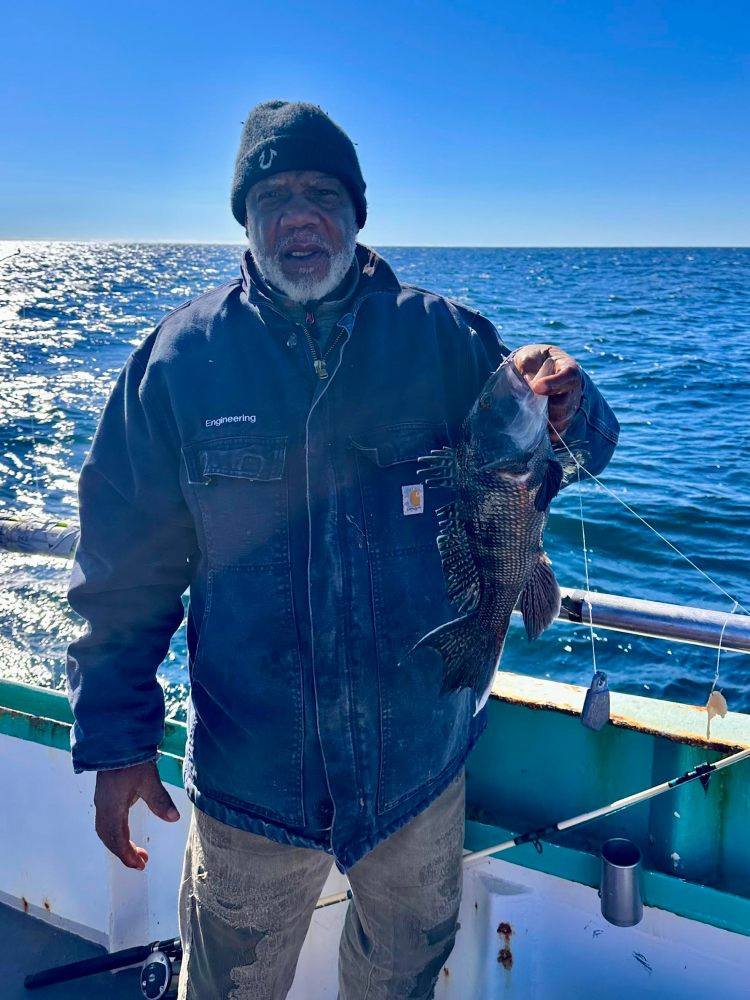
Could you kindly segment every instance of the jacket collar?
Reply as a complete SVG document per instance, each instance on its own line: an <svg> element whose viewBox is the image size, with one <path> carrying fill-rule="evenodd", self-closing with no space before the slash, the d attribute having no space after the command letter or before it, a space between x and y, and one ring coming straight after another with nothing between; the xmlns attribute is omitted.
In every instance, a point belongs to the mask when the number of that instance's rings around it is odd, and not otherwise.
<svg viewBox="0 0 750 1000"><path fill-rule="evenodd" d="M359 279L354 295L354 309L364 297L375 292L390 292L397 295L401 290L401 285L388 263L373 250L361 244L357 244L355 250L355 258L359 271ZM258 305L271 305L271 301L263 290L263 282L256 264L248 248L241 259L242 288L248 300Z"/></svg>

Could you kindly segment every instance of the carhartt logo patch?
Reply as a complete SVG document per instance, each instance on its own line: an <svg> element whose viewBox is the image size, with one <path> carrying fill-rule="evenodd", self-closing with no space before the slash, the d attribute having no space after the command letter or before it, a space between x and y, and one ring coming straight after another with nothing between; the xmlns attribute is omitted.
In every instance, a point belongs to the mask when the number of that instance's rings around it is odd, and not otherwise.
<svg viewBox="0 0 750 1000"><path fill-rule="evenodd" d="M270 150L263 150L260 155L259 160L259 165L261 169L266 170L270 167L277 153L275 149L271 148Z"/></svg>
<svg viewBox="0 0 750 1000"><path fill-rule="evenodd" d="M424 510L424 488L422 484L402 486L402 503L404 515L421 514Z"/></svg>

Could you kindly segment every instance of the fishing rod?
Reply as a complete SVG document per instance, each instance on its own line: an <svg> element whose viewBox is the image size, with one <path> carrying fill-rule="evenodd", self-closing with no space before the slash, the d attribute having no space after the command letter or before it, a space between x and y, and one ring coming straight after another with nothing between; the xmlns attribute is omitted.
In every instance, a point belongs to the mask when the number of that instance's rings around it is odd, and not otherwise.
<svg viewBox="0 0 750 1000"><path fill-rule="evenodd" d="M532 843L540 854L542 849L542 839L612 814L648 800L694 780L700 780L705 790L708 788L709 779L713 773L750 757L750 747L724 758L714 763L705 762L686 772L672 779L618 800L600 808L544 827L533 829L500 843L481 850L465 854L462 859L464 864L503 852L526 843ZM315 909L351 899L351 889L320 898Z"/></svg>
<svg viewBox="0 0 750 1000"><path fill-rule="evenodd" d="M143 962L140 979L141 995L149 1000L158 1000L163 997L174 996L176 991L175 968L183 956L180 938L174 938L134 947L44 970L25 977L24 986L28 991L93 975L107 971L116 971Z"/></svg>
<svg viewBox="0 0 750 1000"><path fill-rule="evenodd" d="M8 254L3 257L0 257L0 263L13 257L21 254L20 248L18 248L12 253Z"/></svg>
<svg viewBox="0 0 750 1000"><path fill-rule="evenodd" d="M713 773L750 757L750 747L712 763L705 762L672 779L620 799L598 809L543 827L528 831L494 846L466 854L463 859L465 863L476 860L505 851L525 843L533 843L540 853L542 848L541 839L576 827L615 813L650 799L697 779L707 791L710 777Z"/></svg>

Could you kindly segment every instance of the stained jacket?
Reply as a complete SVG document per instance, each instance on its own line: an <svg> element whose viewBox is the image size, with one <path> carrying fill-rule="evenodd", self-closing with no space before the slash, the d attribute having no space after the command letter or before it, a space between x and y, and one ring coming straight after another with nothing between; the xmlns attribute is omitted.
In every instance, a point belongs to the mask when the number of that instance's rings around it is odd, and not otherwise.
<svg viewBox="0 0 750 1000"><path fill-rule="evenodd" d="M69 650L69 691L74 712L73 763L76 771L112 769L154 759L163 734L164 700L155 674L183 617L182 593L190 588L187 628L191 689L184 777L187 794L198 807L221 821L286 843L327 849L343 871L429 804L455 777L485 724L469 690L440 696L441 660L430 648L406 654L420 637L456 614L446 597L436 538L436 508L451 499L442 488L419 491L416 458L451 443L485 380L507 352L487 319L431 293L401 285L383 259L359 245L356 260L361 273L352 306L330 337L326 379L316 374L306 331L275 310L258 286L248 254L241 278L204 294L172 312L131 356L107 404L80 478L81 536L68 598L89 626ZM586 374L583 401L564 439L595 474L606 465L617 441L617 421Z"/></svg>

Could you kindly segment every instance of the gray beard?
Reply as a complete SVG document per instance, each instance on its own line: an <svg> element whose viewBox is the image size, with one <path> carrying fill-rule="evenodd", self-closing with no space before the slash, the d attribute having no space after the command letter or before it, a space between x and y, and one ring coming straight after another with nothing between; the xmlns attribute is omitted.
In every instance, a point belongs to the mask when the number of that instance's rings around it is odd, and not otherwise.
<svg viewBox="0 0 750 1000"><path fill-rule="evenodd" d="M301 304L322 299L331 292L344 280L354 258L358 230L354 221L345 235L343 248L338 252L329 256L329 272L322 278L316 279L311 276L303 276L296 280L289 279L282 270L279 258L285 249L285 242L290 244L298 238L293 235L281 241L274 255L266 254L258 239L253 226L248 222L247 232L249 247L255 262L265 280L295 302ZM306 241L317 245L326 251L330 250L328 243L317 235L307 236Z"/></svg>

